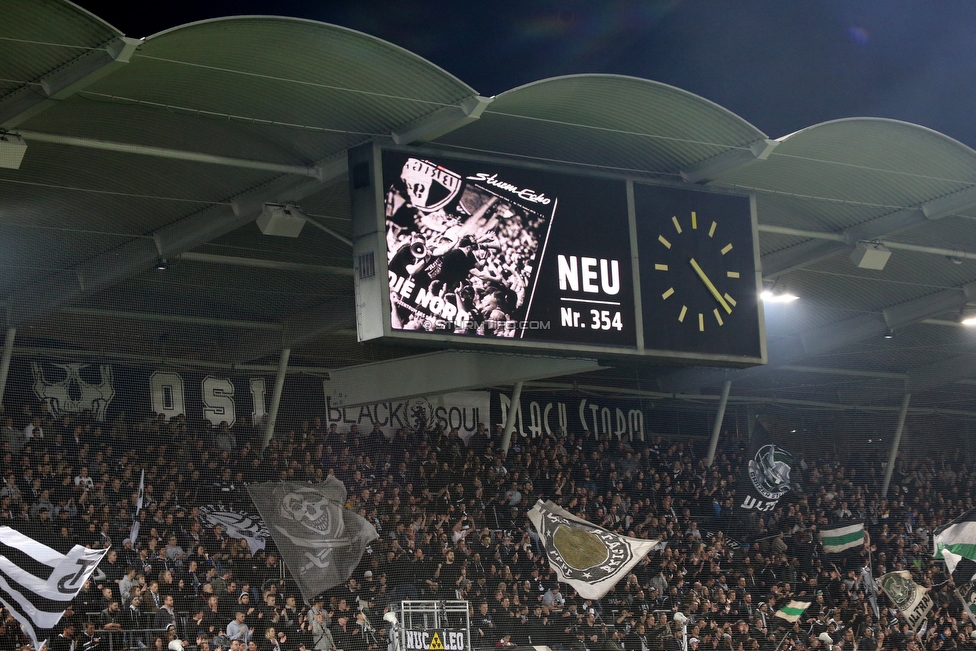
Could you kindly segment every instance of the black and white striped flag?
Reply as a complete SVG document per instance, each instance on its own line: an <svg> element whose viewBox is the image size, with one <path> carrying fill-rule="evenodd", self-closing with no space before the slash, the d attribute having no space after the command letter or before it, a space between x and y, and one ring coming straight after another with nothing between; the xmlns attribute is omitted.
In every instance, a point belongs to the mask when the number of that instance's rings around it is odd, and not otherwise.
<svg viewBox="0 0 976 651"><path fill-rule="evenodd" d="M0 602L20 624L24 632L30 637L35 649L40 649L43 642L39 637L59 622L71 600L75 597L108 551L104 549L95 550L76 545L64 554L8 526L1 526L0 531Z"/></svg>
<svg viewBox="0 0 976 651"><path fill-rule="evenodd" d="M140 526L139 515L143 507L145 484L145 470L143 469L141 473L137 499L133 516L133 522L130 531L129 538L134 549L137 549L137 543Z"/></svg>

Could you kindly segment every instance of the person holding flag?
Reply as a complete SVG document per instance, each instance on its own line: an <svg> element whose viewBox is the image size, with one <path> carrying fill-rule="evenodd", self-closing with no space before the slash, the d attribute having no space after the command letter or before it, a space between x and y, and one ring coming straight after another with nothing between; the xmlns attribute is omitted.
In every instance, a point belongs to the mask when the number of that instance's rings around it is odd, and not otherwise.
<svg viewBox="0 0 976 651"><path fill-rule="evenodd" d="M935 530L934 535L935 550L932 557L944 560L954 582L958 585L962 585L971 581L976 577L976 508L967 511L957 518Z"/></svg>
<svg viewBox="0 0 976 651"><path fill-rule="evenodd" d="M571 514L552 502L539 500L527 515L541 538L550 566L559 580L569 583L583 599L600 599L624 577L649 553L659 545L658 541L631 538L610 532Z"/></svg>

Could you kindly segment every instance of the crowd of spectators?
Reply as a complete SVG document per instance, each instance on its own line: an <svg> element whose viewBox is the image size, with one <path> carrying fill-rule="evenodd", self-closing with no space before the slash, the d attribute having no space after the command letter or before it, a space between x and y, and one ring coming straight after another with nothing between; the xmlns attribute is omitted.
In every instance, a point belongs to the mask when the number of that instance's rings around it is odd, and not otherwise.
<svg viewBox="0 0 976 651"><path fill-rule="evenodd" d="M261 455L259 432L244 422L216 427L184 419L116 417L100 424L86 414L54 418L40 407L26 405L17 413L0 415L0 525L9 524L54 547L75 543L112 549L52 634L49 648L94 651L130 644L172 649L374 651L390 644L384 609L402 599L469 600L473 647L544 645L594 651L680 651L684 637L673 613L686 614L688 651L813 650L908 651L975 650L973 626L962 611L943 565L930 559L931 530L971 507L975 476L959 460L936 456L898 461L888 498L880 497L881 460L808 459L792 468L803 487L751 525L742 545L727 537L738 475L746 453L745 441L724 439L713 466L704 464L702 440L668 441L651 435L646 441L596 440L589 431L515 440L507 454L500 450L500 432L482 427L466 442L455 431L401 429L390 441L380 432L344 431L313 418L279 435ZM218 526L204 526L198 507L219 503L249 510L246 483L271 480L320 481L332 473L346 484L349 506L375 525L378 535L347 582L305 604L271 542L257 553ZM569 585L557 583L525 513L539 499L548 499L612 532L665 541L601 600L581 599ZM861 579L860 567L870 564L876 577L896 569L909 569L918 583L929 587L936 604L920 631L912 632L882 594L876 616ZM870 535L869 544L841 555L825 555L817 540L817 527L862 519ZM27 640L7 613L0 623L0 649L19 649ZM772 615L791 598L813 603L795 625ZM129 540L141 471L147 478L138 539Z"/></svg>

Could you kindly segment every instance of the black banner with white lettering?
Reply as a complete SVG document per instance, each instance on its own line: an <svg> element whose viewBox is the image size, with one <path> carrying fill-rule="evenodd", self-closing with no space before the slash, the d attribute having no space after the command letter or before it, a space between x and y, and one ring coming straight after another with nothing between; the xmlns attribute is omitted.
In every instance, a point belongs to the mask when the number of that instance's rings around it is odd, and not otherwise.
<svg viewBox="0 0 976 651"><path fill-rule="evenodd" d="M113 422L124 413L130 423L152 413L165 415L167 419L183 413L190 422L246 426L264 421L270 407L274 380L272 373L246 373L215 370L210 372L135 367L109 362L92 362L15 358L12 362L5 392L6 413L13 415L16 427L22 428L29 419L28 410L36 415L48 409L56 418L66 415L93 421L107 433ZM319 378L301 375L289 375L285 384L278 421L288 427L300 427L301 420L326 415L326 406Z"/></svg>
<svg viewBox="0 0 976 651"><path fill-rule="evenodd" d="M30 421L29 415L49 410L56 418L66 415L93 422L107 434L115 421L124 413L130 423L151 414L163 414L167 420L183 413L192 424L208 422L216 427L225 422L254 441L264 431L254 425L263 423L270 409L274 379L273 375L142 368L110 363L17 358L12 364L5 393L6 412L13 415L15 428L22 429ZM457 429L463 439L470 437L481 423L488 425L490 416L490 392L456 392L437 396L395 400L349 408L336 407L328 400L321 378L300 374L287 375L278 415L279 435L294 429L297 437L314 428L316 417L323 431L335 426L338 431L368 434L377 427L389 438L397 429L439 426L446 430Z"/></svg>
<svg viewBox="0 0 976 651"><path fill-rule="evenodd" d="M736 487L735 505L733 515L733 523L730 530L733 534L748 538L751 531L751 515L773 510L780 500L792 489L798 489L797 477L790 477L793 472L794 458L790 452L775 444L769 432L757 421L751 438L745 463L742 467Z"/></svg>

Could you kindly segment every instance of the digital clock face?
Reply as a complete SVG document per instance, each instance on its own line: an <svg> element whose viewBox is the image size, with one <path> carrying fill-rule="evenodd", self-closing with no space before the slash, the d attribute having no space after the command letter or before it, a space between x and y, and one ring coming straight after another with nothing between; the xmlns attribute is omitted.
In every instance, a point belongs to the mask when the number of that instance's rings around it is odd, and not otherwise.
<svg viewBox="0 0 976 651"><path fill-rule="evenodd" d="M640 254L640 269L645 348L675 350L693 353L715 353L754 357L761 357L760 328L757 312L757 292L751 211L748 198L704 193L691 194L670 188L635 185L635 203Z"/></svg>

